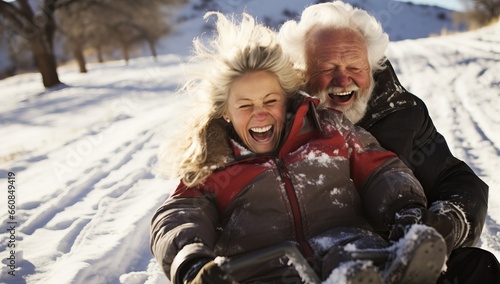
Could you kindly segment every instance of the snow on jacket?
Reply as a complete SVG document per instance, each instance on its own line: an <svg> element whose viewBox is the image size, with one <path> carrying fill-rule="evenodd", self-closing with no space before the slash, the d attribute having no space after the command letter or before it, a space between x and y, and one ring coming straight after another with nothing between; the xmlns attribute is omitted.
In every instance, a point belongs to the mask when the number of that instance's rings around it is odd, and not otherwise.
<svg viewBox="0 0 500 284"><path fill-rule="evenodd" d="M393 221L395 212L408 205L426 206L426 200L421 186L411 172L394 154L383 149L369 133L353 125L339 112L327 109L316 112L316 99L302 96L293 102L289 109L284 136L276 153L267 155L254 154L248 150L235 138L227 140L227 135L219 135L227 129L217 122L213 122L210 132L220 134L210 135L207 139L225 137L224 141L209 141L209 154L231 153L226 164L217 168L202 185L188 188L181 183L176 190L154 215L151 230L151 250L173 283L178 283L177 270L189 260L206 257L231 256L288 241L295 242L307 258L320 267L322 258L328 253L329 245L342 238L344 243L371 233L367 231L374 227L381 230L387 230ZM238 280L243 281L255 280L263 274L280 276L295 273L285 263L279 261L265 267L266 271L250 271ZM329 228L364 229L347 236Z"/></svg>
<svg viewBox="0 0 500 284"><path fill-rule="evenodd" d="M477 244L485 221L487 210L488 186L462 161L453 156L444 138L436 129L423 101L403 88L398 80L391 64L387 61L387 68L374 75L376 85L365 116L357 125L362 127L371 133L378 141L382 147L396 153L405 164L412 169L425 191L429 206L438 201L450 202L462 210L465 215L470 227L468 234L461 246L472 246Z"/></svg>

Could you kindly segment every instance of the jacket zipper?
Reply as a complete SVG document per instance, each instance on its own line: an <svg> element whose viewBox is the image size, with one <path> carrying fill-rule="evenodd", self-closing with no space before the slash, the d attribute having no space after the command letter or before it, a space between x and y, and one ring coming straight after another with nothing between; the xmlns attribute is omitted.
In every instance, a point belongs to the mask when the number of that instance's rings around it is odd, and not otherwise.
<svg viewBox="0 0 500 284"><path fill-rule="evenodd" d="M310 247L305 238L302 225L300 208L299 206L297 197L295 193L294 187L290 179L288 170L282 160L278 158L274 158L277 165L278 171L280 175L284 182L286 191L292 210L293 217L294 221L297 240L302 251L308 259L313 257L312 249Z"/></svg>

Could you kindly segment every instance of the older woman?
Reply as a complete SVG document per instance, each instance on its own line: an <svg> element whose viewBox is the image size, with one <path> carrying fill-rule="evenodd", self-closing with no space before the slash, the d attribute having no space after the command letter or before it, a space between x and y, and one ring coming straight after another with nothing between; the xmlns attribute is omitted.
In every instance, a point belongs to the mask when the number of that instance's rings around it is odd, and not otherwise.
<svg viewBox="0 0 500 284"><path fill-rule="evenodd" d="M166 143L160 158L168 175L180 178L181 182L175 191L153 216L151 231L151 250L173 283L231 283L230 278L213 261L215 256L232 256L285 242L294 242L324 281L330 274L333 281L345 280L349 283L381 283L430 283L436 280L445 261L446 251L444 240L434 229L421 225L414 225L397 244L392 245L373 233L372 229L389 230L398 212L404 209L426 207L426 201L422 188L409 169L392 153L384 150L370 134L354 126L339 112L330 109L316 110L318 101L299 91L302 80L276 42L274 33L244 14L240 25L217 13L217 34L206 46L195 40L197 54L193 59L201 69L199 75L187 83L184 91L197 97L197 101L189 115L191 121L185 129ZM239 283L293 283L300 280L300 274L284 261L278 260L233 276ZM370 258L378 253L376 260Z"/></svg>

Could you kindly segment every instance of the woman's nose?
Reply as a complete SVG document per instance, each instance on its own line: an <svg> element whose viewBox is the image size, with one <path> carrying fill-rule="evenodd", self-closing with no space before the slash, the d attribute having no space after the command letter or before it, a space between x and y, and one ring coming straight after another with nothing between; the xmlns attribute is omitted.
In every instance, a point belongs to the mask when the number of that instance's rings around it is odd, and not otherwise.
<svg viewBox="0 0 500 284"><path fill-rule="evenodd" d="M267 113L263 107L255 107L254 112L254 117L258 120L263 120L267 117Z"/></svg>

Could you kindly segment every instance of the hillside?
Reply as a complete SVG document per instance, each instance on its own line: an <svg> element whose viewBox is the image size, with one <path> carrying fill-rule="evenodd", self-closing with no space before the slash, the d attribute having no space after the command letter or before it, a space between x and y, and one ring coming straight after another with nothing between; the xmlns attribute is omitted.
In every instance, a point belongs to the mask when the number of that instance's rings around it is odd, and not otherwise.
<svg viewBox="0 0 500 284"><path fill-rule="evenodd" d="M275 1L261 0L238 1L232 0L217 1L213 0L193 0L188 4L174 11L174 34L164 38L159 45L159 54L166 54L172 53L181 54L188 54L192 38L207 30L208 26L202 19L203 14L209 10L217 10L227 13L239 13L246 11L272 26L276 28L284 21L299 16L304 7L318 1L308 0L301 0L293 1L279 0ZM378 18L390 36L392 41L427 37L432 34L438 34L444 29L453 31L458 30L463 30L464 27L454 26L452 22L452 11L434 6L418 5L390 0L379 0L375 1L361 0L348 0L354 5L369 11ZM5 77L1 74L15 70L13 63L8 55L9 47L14 46L18 46L21 41L15 38L10 38L12 34L6 33L7 38L0 40L0 78ZM25 66L29 66L31 62L31 56L26 48L21 50L17 47L14 52L19 54L18 59ZM62 44L58 41L55 43L59 61L66 60L71 55L63 55ZM144 47L142 51L132 52L132 56L150 55L149 47ZM96 58L88 58L89 63Z"/></svg>
<svg viewBox="0 0 500 284"><path fill-rule="evenodd" d="M211 26L202 19L204 12L214 10L229 14L233 13L238 14L245 12L255 16L263 22L276 29L285 21L289 19L297 19L304 8L319 1L304 0L288 1L248 0L242 5L240 1L231 1L196 0L177 11L178 21L175 33L161 42L161 50L167 53L188 54L192 38L208 30ZM391 42L407 39L425 38L431 35L440 34L442 30L455 31L463 31L466 27L454 25L452 19L453 11L435 6L419 5L391 0L379 0L375 1L363 0L348 0L347 2L368 11L378 19L390 37Z"/></svg>

